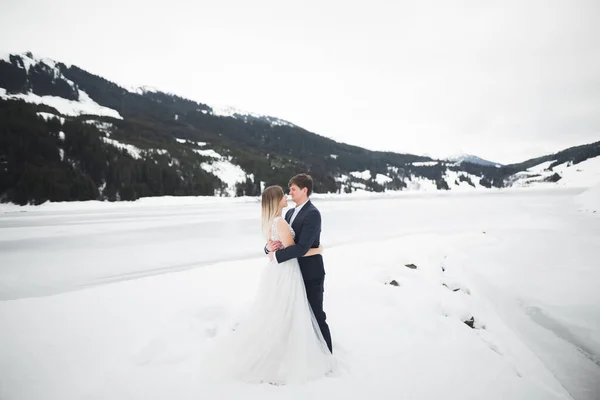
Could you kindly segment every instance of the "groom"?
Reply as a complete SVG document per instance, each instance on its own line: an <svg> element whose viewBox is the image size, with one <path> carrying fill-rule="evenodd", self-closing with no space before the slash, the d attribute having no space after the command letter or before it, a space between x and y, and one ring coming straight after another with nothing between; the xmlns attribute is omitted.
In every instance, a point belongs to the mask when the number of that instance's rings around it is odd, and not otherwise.
<svg viewBox="0 0 600 400"><path fill-rule="evenodd" d="M295 208L288 210L285 217L286 221L290 224L295 232L294 245L282 249L279 241L275 242L269 241L265 247L265 253L274 252L274 258L281 263L297 257L305 284L307 297L328 348L332 353L332 342L329 328L326 322L326 315L323 309L323 301L325 273L322 255L318 255L307 257L303 257L310 249L320 247L321 217L319 210L309 200L313 186L313 181L310 175L304 174L298 174L290 179L288 184L292 200L296 204Z"/></svg>

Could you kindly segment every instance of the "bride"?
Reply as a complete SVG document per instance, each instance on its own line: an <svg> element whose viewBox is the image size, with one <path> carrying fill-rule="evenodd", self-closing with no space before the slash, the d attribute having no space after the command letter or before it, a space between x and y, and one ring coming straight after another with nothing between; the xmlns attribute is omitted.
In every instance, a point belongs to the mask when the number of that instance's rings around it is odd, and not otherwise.
<svg viewBox="0 0 600 400"><path fill-rule="evenodd" d="M279 264L275 261L269 261L262 274L254 301L247 316L232 332L228 333L214 350L214 356L207 366L219 376L251 383L295 384L322 377L332 371L334 362L306 296L304 282L297 258ZM287 205L287 199L281 186L269 186L262 194L262 228L265 239L278 240L286 247L294 244L294 231L282 216L282 211ZM322 247L308 251L305 257L322 253Z"/></svg>

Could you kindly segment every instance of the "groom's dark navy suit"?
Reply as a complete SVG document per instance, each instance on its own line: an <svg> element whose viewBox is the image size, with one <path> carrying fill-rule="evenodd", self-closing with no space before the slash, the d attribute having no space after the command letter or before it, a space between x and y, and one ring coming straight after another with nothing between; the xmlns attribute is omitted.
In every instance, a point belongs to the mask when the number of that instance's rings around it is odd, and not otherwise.
<svg viewBox="0 0 600 400"><path fill-rule="evenodd" d="M321 216L319 211L309 200L301 209L292 223L292 227L295 233L295 245L276 251L275 256L278 263L281 263L297 257L305 284L307 297L325 340L330 351L332 351L332 342L329 328L326 322L326 315L323 309L323 298L325 273L323 259L321 255L317 255L308 257L302 257L308 252L310 248L317 248L320 244L321 222ZM292 208L286 214L285 219L289 223L295 210Z"/></svg>

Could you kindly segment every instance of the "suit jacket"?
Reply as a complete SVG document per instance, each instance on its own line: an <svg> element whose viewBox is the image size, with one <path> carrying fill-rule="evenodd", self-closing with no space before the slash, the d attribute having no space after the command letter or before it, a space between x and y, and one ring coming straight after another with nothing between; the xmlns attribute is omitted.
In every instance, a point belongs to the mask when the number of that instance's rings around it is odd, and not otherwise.
<svg viewBox="0 0 600 400"><path fill-rule="evenodd" d="M325 274L323 259L321 255L317 255L308 257L302 257L308 252L310 248L317 248L320 244L321 222L321 216L319 211L309 200L302 208L294 220L292 227L295 233L294 241L295 245L276 251L275 256L278 263L281 263L297 257L304 280L309 280L323 278ZM295 209L290 209L286 214L285 219L289 222Z"/></svg>

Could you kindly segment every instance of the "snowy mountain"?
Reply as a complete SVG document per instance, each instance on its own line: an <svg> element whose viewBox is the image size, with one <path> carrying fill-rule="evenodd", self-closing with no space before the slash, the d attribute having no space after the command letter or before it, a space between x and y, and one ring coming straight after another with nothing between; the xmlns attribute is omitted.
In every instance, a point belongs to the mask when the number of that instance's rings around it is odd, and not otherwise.
<svg viewBox="0 0 600 400"><path fill-rule="evenodd" d="M17 55L0 54L0 128L9 133L0 147L0 201L22 204L74 200L132 200L142 197L172 195L257 196L265 186L276 184L286 186L290 176L300 172L308 172L315 178L315 193L343 193L396 191L469 190L513 185L518 178L513 175L549 159L504 167L469 155L450 161L415 155L372 151L335 141L278 118L226 107L211 106L164 92L150 86L124 88L75 66L26 53ZM568 154L573 164L599 154L588 145Z"/></svg>
<svg viewBox="0 0 600 400"><path fill-rule="evenodd" d="M55 110L61 115L68 116L92 115L105 116L117 119L123 119L118 112L98 104L84 91L78 88L74 82L64 76L57 62L49 59L35 59L29 52L19 57L4 54L0 54L0 71L3 75L4 86L0 88L0 98L8 100L22 100L28 103L46 106ZM23 79L26 75L24 71L31 71L29 74L32 78L28 86ZM17 66L17 69L7 67L7 62ZM31 90L31 86L35 86L35 90Z"/></svg>
<svg viewBox="0 0 600 400"><path fill-rule="evenodd" d="M456 154L458 155L453 155L446 158L448 161L452 161L459 164L465 162L481 165L488 166L500 167L503 165L498 163L486 160L474 155L466 154Z"/></svg>

